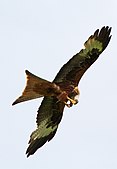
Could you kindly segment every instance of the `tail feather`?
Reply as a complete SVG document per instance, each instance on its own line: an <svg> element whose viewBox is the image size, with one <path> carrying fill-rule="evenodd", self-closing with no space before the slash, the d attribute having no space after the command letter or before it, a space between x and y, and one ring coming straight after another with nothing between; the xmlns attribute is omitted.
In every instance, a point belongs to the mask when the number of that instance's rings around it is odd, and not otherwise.
<svg viewBox="0 0 117 169"><path fill-rule="evenodd" d="M27 70L25 71L26 73L27 79L26 86L21 96L17 99L16 98L16 102L15 100L12 105L14 105L21 102L27 101L33 99L39 98L47 95L48 93L48 88L52 88L53 87L53 83L52 83L48 81L38 77L31 73Z"/></svg>

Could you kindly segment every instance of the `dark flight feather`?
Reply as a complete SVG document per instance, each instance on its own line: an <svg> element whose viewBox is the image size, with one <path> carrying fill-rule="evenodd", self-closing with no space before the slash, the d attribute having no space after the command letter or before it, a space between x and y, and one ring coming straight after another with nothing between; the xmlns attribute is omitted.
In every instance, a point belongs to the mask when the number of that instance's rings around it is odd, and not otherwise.
<svg viewBox="0 0 117 169"><path fill-rule="evenodd" d="M26 72L28 77L27 85L21 97L16 100L13 104L20 103L18 102L24 101L42 96L44 96L44 98L38 110L37 118L36 123L37 121L37 129L31 134L29 142L29 146L26 152L27 156L28 157L36 152L38 148L42 147L46 142L51 140L54 136L57 130L59 124L62 118L63 112L66 103L61 101L63 100L59 100L58 94L61 94L61 91L68 94L68 96L74 99L75 95L79 94L74 92L76 91L74 89L72 92L71 88L76 88L81 78L85 72L98 58L100 54L104 51L108 44L111 38L110 34L111 30L112 29L107 26L103 26L101 30L97 29L88 39L84 44L85 48L75 55L65 64L63 66L58 73L53 81L54 82L50 82L40 78L32 74L29 73L31 72ZM39 87L40 83L43 84L41 88ZM38 86L34 91L35 85ZM35 94L32 97L31 93ZM35 80L30 80L33 79Z"/></svg>
<svg viewBox="0 0 117 169"><path fill-rule="evenodd" d="M78 85L79 81L87 69L96 61L99 56L104 50L107 46L110 40L111 36L110 37L111 28L107 27L103 27L99 32L99 29L95 31L94 35L91 35L84 45L85 45L85 49L83 49L77 54L70 59L60 70L55 78L53 82L60 85L61 84L65 85L65 83L70 84L75 84L75 86ZM57 99L53 97L45 97L43 100L41 105L38 111L37 120L37 128L46 118L47 120L47 124L46 122L47 127L50 126L55 127L53 126L57 126L54 131L50 132L47 137L39 137L39 140L35 140L35 145L33 148L33 140L30 144L28 149L27 150L27 156L31 155L40 147L42 146L38 145L38 142L41 142L41 138L42 138L43 144L44 144L48 141L50 141L50 134L52 139L57 131L58 125L60 122L63 114L64 104L60 102L58 103L57 104ZM36 143L37 141L37 145L36 147ZM31 150L30 148L31 146Z"/></svg>
<svg viewBox="0 0 117 169"><path fill-rule="evenodd" d="M99 32L99 29L96 30L94 34L95 35L91 35L88 40L87 40L84 45L86 47L80 51L80 52L75 55L64 65L63 66L58 73L55 78L54 82L58 84L61 83L71 83L76 85L77 86L81 78L87 69L96 61L100 54L104 51L108 44L111 38L110 34L111 30L112 29L107 26L107 27L103 27Z"/></svg>

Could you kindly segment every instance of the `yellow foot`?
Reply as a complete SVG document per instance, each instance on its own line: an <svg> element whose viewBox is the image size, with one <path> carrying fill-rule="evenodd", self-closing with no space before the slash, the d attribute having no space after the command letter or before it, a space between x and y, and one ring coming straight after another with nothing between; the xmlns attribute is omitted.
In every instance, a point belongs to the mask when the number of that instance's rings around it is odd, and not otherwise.
<svg viewBox="0 0 117 169"><path fill-rule="evenodd" d="M74 105L78 103L78 100L74 98L75 99L73 99L67 96L69 95L64 91L65 92L63 92L59 95L57 97L58 101L57 102L61 101L62 102L68 107L70 107L68 108L72 107L72 105ZM78 88L76 87L74 91L75 91L75 95L78 94Z"/></svg>
<svg viewBox="0 0 117 169"><path fill-rule="evenodd" d="M80 93L78 87L75 87L74 90L77 95L81 94Z"/></svg>
<svg viewBox="0 0 117 169"><path fill-rule="evenodd" d="M65 105L70 108L70 106L71 108L73 104L74 105L78 103L78 100L76 99L74 100L70 98L67 96L68 101L70 101L70 103L64 102Z"/></svg>
<svg viewBox="0 0 117 169"><path fill-rule="evenodd" d="M67 98L71 103L75 105L76 103L77 105L78 101L77 99L74 100L68 97Z"/></svg>
<svg viewBox="0 0 117 169"><path fill-rule="evenodd" d="M71 107L71 104L69 104L66 102L63 103L69 108Z"/></svg>

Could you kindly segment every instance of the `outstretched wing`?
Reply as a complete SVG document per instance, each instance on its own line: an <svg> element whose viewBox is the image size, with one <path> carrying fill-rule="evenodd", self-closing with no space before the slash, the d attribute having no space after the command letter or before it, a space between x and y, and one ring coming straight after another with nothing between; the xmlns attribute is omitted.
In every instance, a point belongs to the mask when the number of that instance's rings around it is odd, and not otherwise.
<svg viewBox="0 0 117 169"><path fill-rule="evenodd" d="M96 61L100 54L104 51L108 44L111 38L110 34L111 30L111 28L107 27L102 27L102 28L99 32L99 29L96 30L94 34L90 36L88 40L84 43L85 48L80 51L80 52L75 55L64 65L63 66L60 70L55 78L55 82L58 83L65 83L67 82L68 84L71 83L77 86L81 78L87 69Z"/></svg>
<svg viewBox="0 0 117 169"><path fill-rule="evenodd" d="M111 37L110 34L111 28L107 27L103 27L100 31L98 30L91 36L89 38L85 43L85 49L83 49L65 64L60 70L53 82L56 84L62 83L64 85L67 81L68 85L70 83L77 85L82 76L87 69L92 65L107 46L109 42ZM27 157L35 153L37 149L44 145L46 142L51 140L54 136L57 130L57 129L62 117L65 104L61 102L56 102L58 101L55 97L51 96L53 97L44 97L44 98L40 107L38 111L37 120L37 129L32 133L30 137L29 146L26 152L27 156Z"/></svg>
<svg viewBox="0 0 117 169"><path fill-rule="evenodd" d="M58 126L59 122L60 123L63 113L64 105L65 107L64 103L60 102L57 102L57 99L54 97L44 97L44 98L42 102L40 107L39 108L37 118L37 129L31 134L29 142L29 146L26 152L27 156L28 157L36 152L36 150L45 144L46 142L51 140L54 136L57 130Z"/></svg>

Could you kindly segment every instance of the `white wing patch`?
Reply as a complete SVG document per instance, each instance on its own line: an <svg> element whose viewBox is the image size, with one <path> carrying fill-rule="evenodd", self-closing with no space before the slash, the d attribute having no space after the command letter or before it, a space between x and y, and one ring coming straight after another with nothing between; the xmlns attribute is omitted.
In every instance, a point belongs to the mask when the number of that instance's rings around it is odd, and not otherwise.
<svg viewBox="0 0 117 169"><path fill-rule="evenodd" d="M56 124L53 128L52 126L48 127L48 123L47 125L48 119L45 119L45 120L41 122L38 128L31 134L29 143L33 142L33 141L42 137L48 136L51 132L52 134L54 130L55 132L55 130L57 127L57 126Z"/></svg>
<svg viewBox="0 0 117 169"><path fill-rule="evenodd" d="M101 52L102 52L103 47L101 42L97 40L96 41L93 37L93 39L88 39L90 40L86 41L84 45L85 47L80 54L82 56L86 57L88 53L89 53L94 49L98 49L100 53Z"/></svg>

